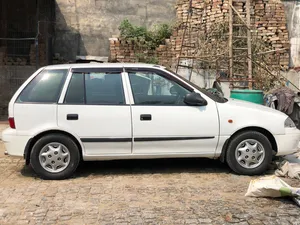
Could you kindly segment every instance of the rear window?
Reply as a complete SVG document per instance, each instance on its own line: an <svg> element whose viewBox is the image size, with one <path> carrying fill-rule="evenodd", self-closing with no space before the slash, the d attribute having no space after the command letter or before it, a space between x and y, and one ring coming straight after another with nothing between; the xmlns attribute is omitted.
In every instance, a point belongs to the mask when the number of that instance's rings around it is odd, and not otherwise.
<svg viewBox="0 0 300 225"><path fill-rule="evenodd" d="M58 70L44 70L35 77L24 89L19 96L17 100L18 103L55 103L58 101L61 90L67 75L68 71L67 69L60 69Z"/></svg>

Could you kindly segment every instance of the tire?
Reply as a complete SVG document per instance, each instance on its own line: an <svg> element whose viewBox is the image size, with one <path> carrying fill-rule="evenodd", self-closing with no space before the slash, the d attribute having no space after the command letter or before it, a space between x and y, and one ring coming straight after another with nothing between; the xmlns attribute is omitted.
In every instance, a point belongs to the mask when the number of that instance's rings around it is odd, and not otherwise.
<svg viewBox="0 0 300 225"><path fill-rule="evenodd" d="M254 131L248 131L238 134L233 137L228 146L226 154L226 161L229 166L232 170L238 174L243 175L258 175L263 173L266 171L272 160L272 147L270 142L266 136L261 133Z"/></svg>
<svg viewBox="0 0 300 225"><path fill-rule="evenodd" d="M73 140L69 137L65 135L61 134L50 134L40 138L34 145L30 154L30 162L33 169L39 177L43 179L58 180L64 179L68 178L73 175L80 161L80 155L79 150L77 146Z"/></svg>

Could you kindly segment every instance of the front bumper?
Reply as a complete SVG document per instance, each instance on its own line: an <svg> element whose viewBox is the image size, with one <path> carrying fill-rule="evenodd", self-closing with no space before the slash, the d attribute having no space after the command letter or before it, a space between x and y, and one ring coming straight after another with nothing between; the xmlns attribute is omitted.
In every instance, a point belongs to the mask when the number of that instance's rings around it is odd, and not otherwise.
<svg viewBox="0 0 300 225"><path fill-rule="evenodd" d="M283 135L274 135L277 145L278 149L277 156L284 155L288 155L294 153L298 151L298 147L300 139L300 130L299 130L296 128L285 128L285 134Z"/></svg>
<svg viewBox="0 0 300 225"><path fill-rule="evenodd" d="M26 145L30 139L32 137L30 136L25 136L17 135L17 133L15 129L8 128L2 132L2 140L4 143L5 148L8 154L9 155L14 156L18 156L23 157L24 152Z"/></svg>

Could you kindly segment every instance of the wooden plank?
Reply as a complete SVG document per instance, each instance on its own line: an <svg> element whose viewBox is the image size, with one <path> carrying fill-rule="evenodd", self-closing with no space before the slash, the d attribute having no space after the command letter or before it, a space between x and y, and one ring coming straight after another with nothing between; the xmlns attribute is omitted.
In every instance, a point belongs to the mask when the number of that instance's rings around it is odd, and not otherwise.
<svg viewBox="0 0 300 225"><path fill-rule="evenodd" d="M233 38L242 39L247 39L247 36L233 36Z"/></svg>
<svg viewBox="0 0 300 225"><path fill-rule="evenodd" d="M240 78L242 79L234 78L230 78L228 79L220 79L220 82L255 82L255 80L253 79L250 80L246 78Z"/></svg>
<svg viewBox="0 0 300 225"><path fill-rule="evenodd" d="M246 3L246 0L233 0L234 3Z"/></svg>
<svg viewBox="0 0 300 225"><path fill-rule="evenodd" d="M235 76L246 77L245 74L241 74L235 73L232 75Z"/></svg>
<svg viewBox="0 0 300 225"><path fill-rule="evenodd" d="M191 23L191 19L193 19L193 9L192 0L189 0L189 5L187 18L185 24L181 42L180 48L179 55L176 68L176 73L178 73L179 66L180 67L185 67L190 69L189 81L191 78L192 73L193 69L194 61L192 58L192 65L190 66L181 65L180 62L181 58L186 58L182 56L182 52L184 47L187 48L195 48L195 46L193 47L190 45L194 43L191 42L191 30L192 28ZM187 36L188 35L188 40L186 41L190 42L188 44L184 44L186 38L186 34ZM188 34L187 34L187 30L188 30Z"/></svg>
<svg viewBox="0 0 300 225"><path fill-rule="evenodd" d="M266 51L264 52L260 52L253 55L258 55L271 53L283 51L287 51L289 49L285 48L282 48L284 49L278 49Z"/></svg>
<svg viewBox="0 0 300 225"><path fill-rule="evenodd" d="M234 27L245 27L247 25L243 24L233 24Z"/></svg>
<svg viewBox="0 0 300 225"><path fill-rule="evenodd" d="M187 27L185 27L183 34L182 41L181 40L181 45L180 49L179 56L181 56L183 47L184 39L186 33ZM178 57L178 60L176 68L176 73L178 73L178 71L180 63L180 57ZM188 24L189 20L189 15L186 21L186 25Z"/></svg>
<svg viewBox="0 0 300 225"><path fill-rule="evenodd" d="M233 1L229 2L230 7L229 6L229 10L231 8L238 16L246 27L247 27L248 30L250 30L251 23L249 24L248 25L248 21L247 19L247 23L246 23L238 11L233 7L232 2ZM248 20L248 14L250 15L250 2L249 5L248 10L249 8L249 14L248 11L246 12L247 14L246 16ZM246 9L247 11L247 7L246 5Z"/></svg>
<svg viewBox="0 0 300 225"><path fill-rule="evenodd" d="M229 77L231 78L233 74L233 53L232 44L233 40L232 42L233 36L233 16L232 7L229 7L229 44L228 42L229 48ZM232 0L229 0L229 4L232 5Z"/></svg>
<svg viewBox="0 0 300 225"><path fill-rule="evenodd" d="M248 56L248 77L251 81L252 77L252 57L251 40L251 31L249 28L247 31L247 38ZM246 3L246 12L247 26L249 27L251 26L250 7L250 1L252 0L247 0ZM249 82L249 89L252 89L252 82Z"/></svg>

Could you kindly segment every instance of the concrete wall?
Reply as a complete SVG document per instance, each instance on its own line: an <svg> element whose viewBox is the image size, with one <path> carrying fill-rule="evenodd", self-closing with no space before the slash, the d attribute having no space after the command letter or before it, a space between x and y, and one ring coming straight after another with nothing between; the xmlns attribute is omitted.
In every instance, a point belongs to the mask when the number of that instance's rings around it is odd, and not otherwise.
<svg viewBox="0 0 300 225"><path fill-rule="evenodd" d="M105 56L109 56L109 38L113 35L118 33L118 27L122 21L126 18L137 25L143 25L149 27L155 23L172 22L175 18L175 6L176 0L91 0L56 0L56 33L54 43L54 53L59 53L68 60L74 60L76 55L84 55Z"/></svg>
<svg viewBox="0 0 300 225"><path fill-rule="evenodd" d="M297 70L292 69L287 72L281 72L281 75L285 77L290 81L286 82L286 85L294 91L299 92L300 92L299 88L300 86L300 71L298 70Z"/></svg>
<svg viewBox="0 0 300 225"><path fill-rule="evenodd" d="M1 120L5 120L7 119L8 109L8 104L12 96L23 83L26 79L36 71L36 67L34 66L0 66L0 122Z"/></svg>
<svg viewBox="0 0 300 225"><path fill-rule="evenodd" d="M290 60L290 67L300 67L300 1L294 0L296 1L282 1L285 7L285 11L287 22L288 29L291 46L290 55L291 53Z"/></svg>

